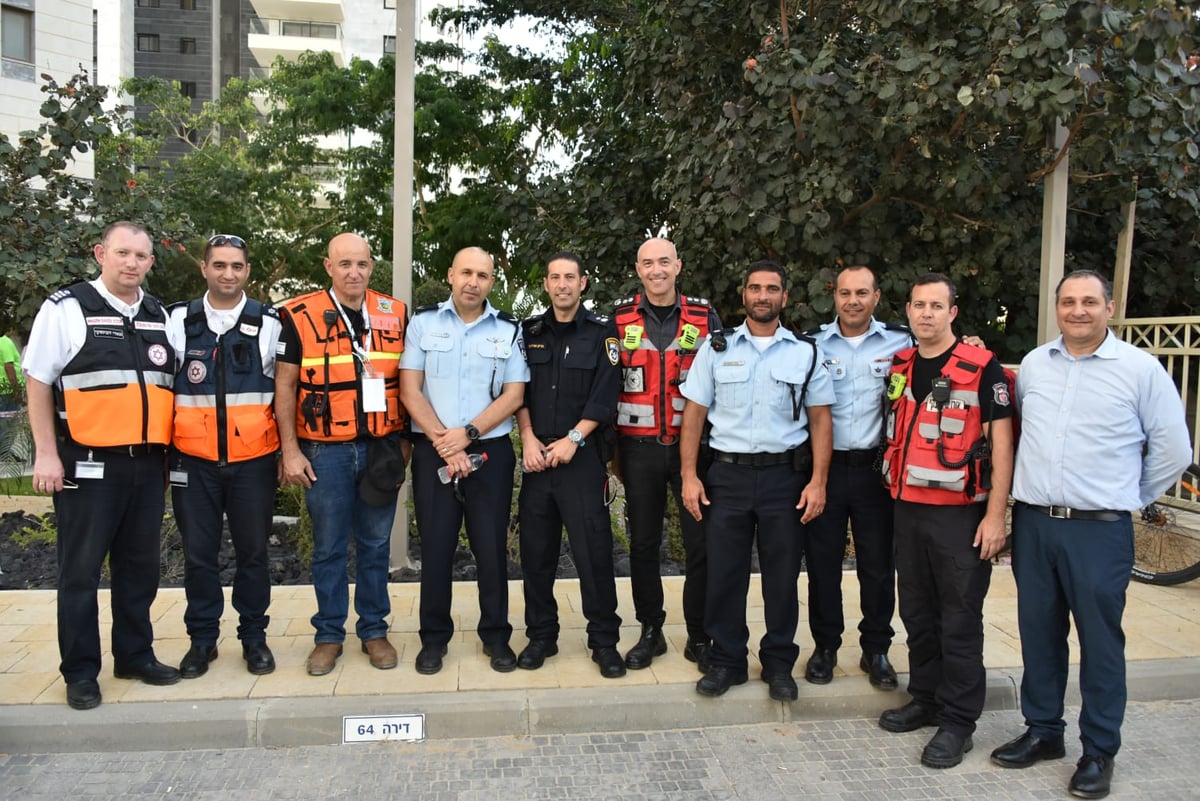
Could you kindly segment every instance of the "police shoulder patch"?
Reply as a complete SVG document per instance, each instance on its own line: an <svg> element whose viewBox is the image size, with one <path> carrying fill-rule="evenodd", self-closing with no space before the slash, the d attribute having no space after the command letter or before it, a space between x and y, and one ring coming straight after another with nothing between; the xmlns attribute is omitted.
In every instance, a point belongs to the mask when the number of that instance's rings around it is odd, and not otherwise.
<svg viewBox="0 0 1200 801"><path fill-rule="evenodd" d="M615 337L610 337L605 340L606 351L609 361L614 366L618 364L619 360L619 348L618 341Z"/></svg>
<svg viewBox="0 0 1200 801"><path fill-rule="evenodd" d="M1002 381L994 384L992 388L994 401L996 405L1006 407L1010 405L1011 399L1007 383L1008 382Z"/></svg>

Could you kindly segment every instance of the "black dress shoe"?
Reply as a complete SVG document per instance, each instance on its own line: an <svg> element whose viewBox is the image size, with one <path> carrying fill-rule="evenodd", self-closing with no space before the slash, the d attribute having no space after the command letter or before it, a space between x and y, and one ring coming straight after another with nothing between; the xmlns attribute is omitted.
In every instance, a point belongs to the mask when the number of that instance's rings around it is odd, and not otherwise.
<svg viewBox="0 0 1200 801"><path fill-rule="evenodd" d="M748 676L746 671L723 666L711 667L697 683L696 689L699 694L711 697L723 695L731 686L740 685L747 682Z"/></svg>
<svg viewBox="0 0 1200 801"><path fill-rule="evenodd" d="M193 644L180 662L179 671L181 678L188 679L200 677L207 672L209 663L219 657L216 645L204 646Z"/></svg>
<svg viewBox="0 0 1200 801"><path fill-rule="evenodd" d="M254 675L264 675L273 672L276 666L274 658L272 653L264 641L242 642L243 659L246 663L248 672Z"/></svg>
<svg viewBox="0 0 1200 801"><path fill-rule="evenodd" d="M792 702L798 699L798 688L794 679L790 674L776 673L762 673L762 680L768 684L769 690L769 697L774 700L784 702Z"/></svg>
<svg viewBox="0 0 1200 801"><path fill-rule="evenodd" d="M114 668L114 677L121 679L138 679L148 684L162 686L176 684L181 678L180 671L173 667L160 663L156 659L152 660L139 666L128 668Z"/></svg>
<svg viewBox="0 0 1200 801"><path fill-rule="evenodd" d="M432 675L437 673L443 668L443 658L447 652L446 644L436 645L429 644L422 646L415 660L415 668L418 673L425 675Z"/></svg>
<svg viewBox="0 0 1200 801"><path fill-rule="evenodd" d="M923 727L937 725L939 716L937 709L925 706L914 700L904 706L896 709L887 710L881 714L879 721L880 727L890 732L899 733L913 731Z"/></svg>
<svg viewBox="0 0 1200 801"><path fill-rule="evenodd" d="M864 653L860 661L860 667L868 676L870 684L877 688L885 690L895 690L898 686L896 672L890 663L886 654L870 654Z"/></svg>
<svg viewBox="0 0 1200 801"><path fill-rule="evenodd" d="M1035 736L1029 730L1019 737L993 750L991 754L991 761L996 765L1007 768L1025 768L1043 760L1064 758L1065 754L1064 740L1062 736L1050 739L1042 739Z"/></svg>
<svg viewBox="0 0 1200 801"><path fill-rule="evenodd" d="M1089 754L1084 754L1077 764L1077 768L1070 781L1068 789L1071 795L1082 798L1091 799L1097 799L1106 797L1110 791L1114 762L1112 758Z"/></svg>
<svg viewBox="0 0 1200 801"><path fill-rule="evenodd" d="M805 677L808 682L815 684L822 685L830 683L833 678L833 668L837 665L836 650L815 648L806 665Z"/></svg>
<svg viewBox="0 0 1200 801"><path fill-rule="evenodd" d="M644 624L640 639L625 657L625 665L630 669L638 670L650 667L654 657L664 655L667 650L667 644L660 625Z"/></svg>
<svg viewBox="0 0 1200 801"><path fill-rule="evenodd" d="M87 679L74 682L67 683L66 688L67 703L72 708L78 710L87 710L99 706L101 702L101 693L97 680Z"/></svg>
<svg viewBox="0 0 1200 801"><path fill-rule="evenodd" d="M708 657L711 645L707 640L693 640L689 639L685 646L683 654L686 659L697 664L698 669L703 673L707 671L708 667Z"/></svg>
<svg viewBox="0 0 1200 801"><path fill-rule="evenodd" d="M559 652L555 641L540 639L530 641L517 658L517 666L522 669L535 670L542 667L546 658L556 655Z"/></svg>
<svg viewBox="0 0 1200 801"><path fill-rule="evenodd" d="M494 645L483 644L483 655L490 657L490 667L497 672L505 673L514 671L517 666L517 659L516 655L507 642Z"/></svg>
<svg viewBox="0 0 1200 801"><path fill-rule="evenodd" d="M961 763L964 755L973 749L973 741L970 735L962 736L945 729L939 729L923 750L921 757L921 762L924 766L937 769L943 769L953 767Z"/></svg>
<svg viewBox="0 0 1200 801"><path fill-rule="evenodd" d="M593 649L591 659L599 665L600 674L605 678L618 678L626 675L626 664L615 647L600 647Z"/></svg>

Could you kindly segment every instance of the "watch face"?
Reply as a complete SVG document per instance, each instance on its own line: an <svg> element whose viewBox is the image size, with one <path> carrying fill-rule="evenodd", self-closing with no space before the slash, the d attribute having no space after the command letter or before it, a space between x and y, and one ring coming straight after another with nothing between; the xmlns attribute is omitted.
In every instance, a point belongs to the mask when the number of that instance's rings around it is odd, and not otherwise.
<svg viewBox="0 0 1200 801"><path fill-rule="evenodd" d="M471 424L465 425L465 431L469 439L474 440L479 437L479 433L478 428Z"/></svg>
<svg viewBox="0 0 1200 801"><path fill-rule="evenodd" d="M575 429L573 429L568 432L568 439L574 443L578 444L583 438L581 432Z"/></svg>

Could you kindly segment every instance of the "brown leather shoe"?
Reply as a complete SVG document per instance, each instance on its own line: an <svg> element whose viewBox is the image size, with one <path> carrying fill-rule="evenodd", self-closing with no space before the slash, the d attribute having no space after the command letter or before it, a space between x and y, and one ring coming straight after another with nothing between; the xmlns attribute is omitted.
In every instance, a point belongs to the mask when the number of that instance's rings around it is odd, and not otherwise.
<svg viewBox="0 0 1200 801"><path fill-rule="evenodd" d="M309 675L316 676L326 675L334 669L337 658L343 654L343 647L341 643L319 643L314 648L307 659L306 668Z"/></svg>
<svg viewBox="0 0 1200 801"><path fill-rule="evenodd" d="M362 643L362 651L368 654L370 663L373 667L383 670L396 668L398 661L397 652L386 636L367 640Z"/></svg>

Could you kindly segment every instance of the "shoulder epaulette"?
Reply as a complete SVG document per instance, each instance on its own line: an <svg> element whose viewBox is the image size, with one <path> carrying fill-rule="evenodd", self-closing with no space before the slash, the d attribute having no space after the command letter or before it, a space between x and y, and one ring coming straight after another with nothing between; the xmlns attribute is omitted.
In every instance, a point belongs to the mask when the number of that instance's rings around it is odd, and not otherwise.
<svg viewBox="0 0 1200 801"><path fill-rule="evenodd" d="M440 304L436 303L427 304L417 307L413 312L413 316L426 312L435 311L439 308Z"/></svg>
<svg viewBox="0 0 1200 801"><path fill-rule="evenodd" d="M73 296L69 288L62 288L51 294L48 299L53 302L60 303L65 299Z"/></svg>
<svg viewBox="0 0 1200 801"><path fill-rule="evenodd" d="M514 315L507 311L501 310L497 310L497 318L515 325L519 324L519 320Z"/></svg>
<svg viewBox="0 0 1200 801"><path fill-rule="evenodd" d="M263 316L272 318L276 320L280 319L279 311L274 307L263 303L261 310Z"/></svg>
<svg viewBox="0 0 1200 801"><path fill-rule="evenodd" d="M884 322L884 329L891 331L899 331L911 335L911 330L909 326L898 323Z"/></svg>
<svg viewBox="0 0 1200 801"><path fill-rule="evenodd" d="M821 324L817 326L809 329L802 332L802 336L811 337L815 337L823 332L825 328L825 324Z"/></svg>
<svg viewBox="0 0 1200 801"><path fill-rule="evenodd" d="M172 313L179 309L186 308L191 301L178 301L165 306L168 314Z"/></svg>
<svg viewBox="0 0 1200 801"><path fill-rule="evenodd" d="M635 295L627 298L620 299L614 302L614 309L617 309L626 306L634 305L637 299Z"/></svg>
<svg viewBox="0 0 1200 801"><path fill-rule="evenodd" d="M600 325L607 325L610 319L609 315L602 315L588 312L589 313L586 319Z"/></svg>
<svg viewBox="0 0 1200 801"><path fill-rule="evenodd" d="M797 340L816 346L816 339L812 336L806 333L800 333L798 334L794 334Z"/></svg>
<svg viewBox="0 0 1200 801"><path fill-rule="evenodd" d="M710 306L710 303L708 299L702 297L690 296L684 296L687 302L693 305Z"/></svg>

